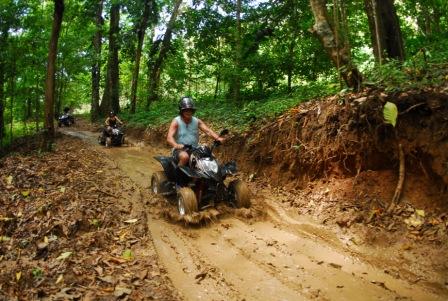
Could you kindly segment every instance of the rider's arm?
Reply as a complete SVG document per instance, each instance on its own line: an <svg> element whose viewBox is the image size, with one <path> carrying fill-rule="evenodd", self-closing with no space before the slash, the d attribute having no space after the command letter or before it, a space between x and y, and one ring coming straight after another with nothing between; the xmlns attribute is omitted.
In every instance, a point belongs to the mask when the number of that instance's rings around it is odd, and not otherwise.
<svg viewBox="0 0 448 301"><path fill-rule="evenodd" d="M219 135L208 127L202 120L198 119L198 125L200 130L201 130L209 136L215 140L222 142L224 141L224 138L219 136Z"/></svg>
<svg viewBox="0 0 448 301"><path fill-rule="evenodd" d="M105 125L108 126L109 126L109 117L107 117L105 121Z"/></svg>
<svg viewBox="0 0 448 301"><path fill-rule="evenodd" d="M115 117L118 123L122 125L123 123L116 115Z"/></svg>
<svg viewBox="0 0 448 301"><path fill-rule="evenodd" d="M174 137L178 129L178 125L176 120L174 119L173 119L170 125L167 136L167 141L169 145L176 149L182 149L184 146L181 144L179 144L176 142Z"/></svg>

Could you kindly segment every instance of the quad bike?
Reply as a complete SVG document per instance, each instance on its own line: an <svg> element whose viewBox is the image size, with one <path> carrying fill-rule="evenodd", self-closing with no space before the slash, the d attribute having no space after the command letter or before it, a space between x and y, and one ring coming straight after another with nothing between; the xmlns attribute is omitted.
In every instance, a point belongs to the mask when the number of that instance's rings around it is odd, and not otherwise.
<svg viewBox="0 0 448 301"><path fill-rule="evenodd" d="M229 175L235 175L237 171L236 163L233 161L220 165L213 155L213 150L220 145L220 141L214 141L210 147L206 145L200 145L196 147L186 146L183 148L190 153L190 158L188 166L178 166L172 156L156 156L155 159L160 162L164 170L155 172L152 176L151 181L151 188L154 194L167 195L173 195L177 193L177 206L180 215L190 214L206 208L214 206L216 202L226 202L231 206L238 208L246 207L250 207L250 192L246 184L239 179L231 181L227 186L224 182ZM227 135L228 130L223 130L219 136Z"/></svg>
<svg viewBox="0 0 448 301"><path fill-rule="evenodd" d="M75 123L74 117L71 115L67 113L66 113L58 117L58 127L65 126L69 127Z"/></svg>
<svg viewBox="0 0 448 301"><path fill-rule="evenodd" d="M123 128L120 127L116 125L112 127L112 132L108 135L103 131L102 135L99 136L98 139L99 144L104 145L107 147L114 146L121 146L125 141L124 132Z"/></svg>

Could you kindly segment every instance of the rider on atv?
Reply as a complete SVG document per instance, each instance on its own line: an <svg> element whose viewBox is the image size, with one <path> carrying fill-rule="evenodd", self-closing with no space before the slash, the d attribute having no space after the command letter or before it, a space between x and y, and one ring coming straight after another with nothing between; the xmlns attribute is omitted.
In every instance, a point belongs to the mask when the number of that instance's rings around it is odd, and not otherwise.
<svg viewBox="0 0 448 301"><path fill-rule="evenodd" d="M112 110L109 114L109 115L105 121L105 127L103 131L103 136L106 137L110 136L114 127L118 125L123 125L123 123L116 115Z"/></svg>
<svg viewBox="0 0 448 301"><path fill-rule="evenodd" d="M193 116L196 110L196 108L192 98L185 96L180 98L179 107L179 115L173 119L170 125L167 136L167 143L173 147L173 156L179 167L180 166L184 166L188 164L190 154L188 149L184 146L190 146L197 147L199 140L199 129L215 140L223 142L225 139L212 130L201 120ZM180 181L177 182L181 185Z"/></svg>

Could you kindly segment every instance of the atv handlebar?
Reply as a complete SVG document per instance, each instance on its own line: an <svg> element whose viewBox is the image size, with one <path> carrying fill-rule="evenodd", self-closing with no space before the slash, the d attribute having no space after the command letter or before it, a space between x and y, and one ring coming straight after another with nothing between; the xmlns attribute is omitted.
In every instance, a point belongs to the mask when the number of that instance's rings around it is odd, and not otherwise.
<svg viewBox="0 0 448 301"><path fill-rule="evenodd" d="M187 151L193 151L198 148L188 144L184 144L182 150ZM213 151L213 149L221 145L221 142L217 140L214 140L211 146L211 151ZM223 129L219 134L220 137L223 136L227 135L229 132L229 130L227 129Z"/></svg>

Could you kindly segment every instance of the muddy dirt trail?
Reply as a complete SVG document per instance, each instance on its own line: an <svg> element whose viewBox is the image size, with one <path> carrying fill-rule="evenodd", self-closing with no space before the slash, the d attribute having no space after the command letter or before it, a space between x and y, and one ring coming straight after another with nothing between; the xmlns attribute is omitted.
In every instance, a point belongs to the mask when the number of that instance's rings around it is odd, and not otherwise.
<svg viewBox="0 0 448 301"><path fill-rule="evenodd" d="M166 154L168 149L152 148L148 146L134 144L118 148L102 149L105 155L110 156L118 168L141 187L144 201L136 204L147 215L148 227L158 254L160 261L173 285L185 300L447 300L448 294L446 287L435 286L428 282L410 282L389 271L400 270L400 262L378 262L370 254L383 253L382 259L388 256L383 252L395 252L390 250L355 250L349 247L334 232L306 217L296 214L276 201L276 194L268 189L261 189L253 183L249 184L254 194L253 202L263 209L265 214L257 218L244 218L229 214L223 216L203 227L191 227L168 221L149 206L156 203L177 210L161 197L153 197L148 189L151 174L160 168L153 156L157 154ZM65 133L91 142L93 147L100 149L96 144L97 134L85 131L65 130Z"/></svg>

